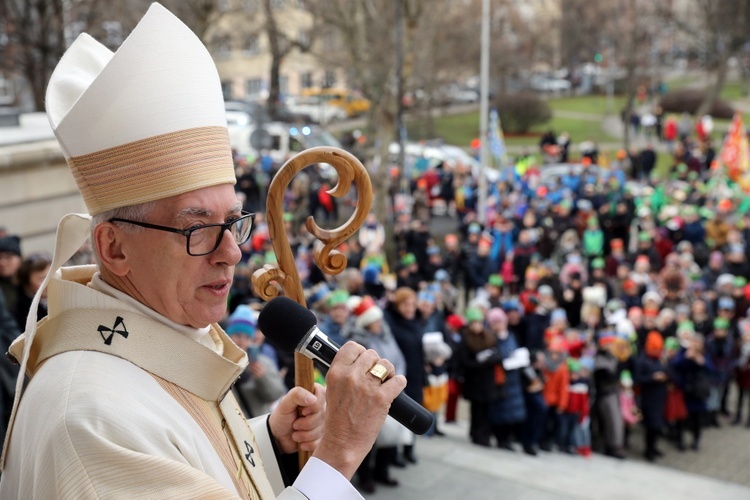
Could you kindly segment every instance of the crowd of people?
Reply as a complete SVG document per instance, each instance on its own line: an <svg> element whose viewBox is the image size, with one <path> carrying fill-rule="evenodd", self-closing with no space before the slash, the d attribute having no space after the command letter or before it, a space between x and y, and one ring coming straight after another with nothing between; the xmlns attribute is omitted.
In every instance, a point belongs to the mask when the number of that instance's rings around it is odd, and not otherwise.
<svg viewBox="0 0 750 500"><path fill-rule="evenodd" d="M428 435L442 436L441 426L457 421L459 398L469 401L471 443L536 454L553 450L587 456L594 450L624 459L632 430L642 425L645 457L652 462L662 455L659 442L669 440L678 450L700 449L702 429L730 416L730 423L750 425L750 406L742 412L750 384L750 285L747 281L750 252L750 198L711 169L705 147L688 135L675 146L673 167L658 183L650 183L638 168L640 155L619 155L605 168L597 166L597 156L586 155L582 172L541 180L541 168L525 157L489 187L487 212L478 215L476 178L449 170L447 165L430 166L412 181L414 198L429 215L430 188L438 183L445 203L457 209L456 228L445 235L432 232L428 218L415 218L409 209L395 215L396 261L386 258L386 228L371 214L358 233L338 249L348 257L348 269L336 276L325 275L314 263L314 240L301 221L308 214L333 214L335 200L323 196L332 183L327 174L314 169L297 177L286 195L284 221L310 309L318 316L321 330L341 345L350 339L375 350L408 379L406 393L440 418ZM251 284L252 272L275 261L268 226L259 211L251 239L241 247L243 258L237 269L224 328L238 346L248 353L249 366L232 389L248 417L265 413L294 385L294 359L265 342L256 320L262 304ZM0 272L3 348L24 328L31 301L51 262L47 254L22 255L19 238L5 234L0 239ZM389 469L417 462L416 437L389 419L357 474L360 489L372 493L377 485L398 486ZM273 170L237 159L238 190L249 209L257 210ZM8 417L15 378L12 368L3 366L3 421ZM37 317L46 315L43 300ZM320 382L324 382L324 368L319 366Z"/></svg>

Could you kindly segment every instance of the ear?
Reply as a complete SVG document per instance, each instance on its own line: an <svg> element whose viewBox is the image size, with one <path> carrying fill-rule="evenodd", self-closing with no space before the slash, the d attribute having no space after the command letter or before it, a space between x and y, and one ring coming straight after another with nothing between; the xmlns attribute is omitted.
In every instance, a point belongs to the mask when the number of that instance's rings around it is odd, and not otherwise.
<svg viewBox="0 0 750 500"><path fill-rule="evenodd" d="M125 252L123 248L124 236L122 230L113 224L108 222L104 222L96 226L93 232L94 243L100 259L102 268L117 276L125 276L129 271L129 263Z"/></svg>

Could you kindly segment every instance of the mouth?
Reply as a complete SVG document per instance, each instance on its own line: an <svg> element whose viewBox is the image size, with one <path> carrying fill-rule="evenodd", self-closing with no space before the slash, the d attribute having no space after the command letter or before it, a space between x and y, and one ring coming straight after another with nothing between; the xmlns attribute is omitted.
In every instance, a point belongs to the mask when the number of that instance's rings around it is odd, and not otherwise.
<svg viewBox="0 0 750 500"><path fill-rule="evenodd" d="M219 280L205 285L201 288L207 289L210 293L221 296L225 295L228 293L231 286L231 280Z"/></svg>

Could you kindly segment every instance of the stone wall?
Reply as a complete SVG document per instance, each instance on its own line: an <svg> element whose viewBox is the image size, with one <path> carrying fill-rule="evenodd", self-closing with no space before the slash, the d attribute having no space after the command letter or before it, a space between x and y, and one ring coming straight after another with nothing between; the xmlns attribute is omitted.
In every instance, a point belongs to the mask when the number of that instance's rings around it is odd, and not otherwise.
<svg viewBox="0 0 750 500"><path fill-rule="evenodd" d="M4 146L0 146L0 226L4 227L9 233L19 235L22 239L22 250L24 254L37 251L53 251L57 225L61 217L68 213L86 213L86 208L56 140L52 139Z"/></svg>

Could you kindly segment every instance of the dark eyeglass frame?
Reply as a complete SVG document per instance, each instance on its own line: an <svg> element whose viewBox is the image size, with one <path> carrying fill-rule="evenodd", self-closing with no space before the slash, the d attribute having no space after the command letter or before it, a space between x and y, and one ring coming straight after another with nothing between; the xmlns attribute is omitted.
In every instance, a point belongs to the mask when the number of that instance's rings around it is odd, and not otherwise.
<svg viewBox="0 0 750 500"><path fill-rule="evenodd" d="M216 224L209 224L192 227L188 229L180 229L143 222L119 218L112 218L107 221L111 223L118 222L127 223L146 228L158 230L180 234L186 237L186 250L189 256L203 256L213 253L220 245L224 235L227 230L231 231L232 226L238 222L249 218L251 226L246 238L242 241L235 240L239 246L244 244L249 238L254 228L254 223L255 213L241 212L241 216L228 222ZM192 253L190 249L190 238L193 232L212 227L221 227L222 229L218 234L214 247L210 251L201 253Z"/></svg>

